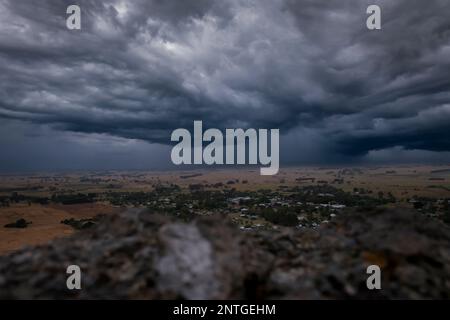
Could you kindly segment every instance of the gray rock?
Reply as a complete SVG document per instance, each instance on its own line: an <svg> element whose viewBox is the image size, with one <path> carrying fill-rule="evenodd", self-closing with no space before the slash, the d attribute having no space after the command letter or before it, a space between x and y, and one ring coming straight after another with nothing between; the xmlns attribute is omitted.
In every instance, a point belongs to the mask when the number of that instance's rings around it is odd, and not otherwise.
<svg viewBox="0 0 450 320"><path fill-rule="evenodd" d="M406 210L347 211L315 230L284 228L274 231L259 231L241 232L221 215L200 218L189 223L181 223L147 211L129 210L120 214L104 218L101 222L68 238L58 239L47 245L24 249L7 256L0 257L0 299L54 298L59 299L167 299L172 298L195 299L243 299L247 298L268 299L391 299L450 298L450 228L440 222ZM79 265L82 271L82 290L69 291L66 287L66 267L72 264ZM366 267L376 263L382 268L382 290L368 290L366 286Z"/></svg>

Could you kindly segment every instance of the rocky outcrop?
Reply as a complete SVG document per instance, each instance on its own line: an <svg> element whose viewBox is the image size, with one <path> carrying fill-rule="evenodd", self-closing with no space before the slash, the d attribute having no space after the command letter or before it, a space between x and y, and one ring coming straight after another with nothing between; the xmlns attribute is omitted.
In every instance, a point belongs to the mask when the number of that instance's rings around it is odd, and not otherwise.
<svg viewBox="0 0 450 320"><path fill-rule="evenodd" d="M376 210L368 212L346 212L332 222L314 230L288 228L275 231L240 231L222 216L201 218L189 223L178 222L144 211L131 210L106 218L91 229L82 231L69 238L57 240L48 245L26 249L0 259L0 299L28 298L143 299L236 299L253 298L262 299L407 298L450 298L450 228L439 222L412 212L401 210ZM66 267L73 264L79 265L82 271L82 289L70 291L66 286ZM381 290L368 290L366 284L366 267L372 264L378 264L382 270Z"/></svg>

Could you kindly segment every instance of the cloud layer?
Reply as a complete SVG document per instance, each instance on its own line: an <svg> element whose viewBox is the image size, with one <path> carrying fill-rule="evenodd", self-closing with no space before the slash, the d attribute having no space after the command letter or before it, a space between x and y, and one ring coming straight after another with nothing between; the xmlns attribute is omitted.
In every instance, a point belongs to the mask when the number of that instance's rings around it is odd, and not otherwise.
<svg viewBox="0 0 450 320"><path fill-rule="evenodd" d="M450 150L450 2L446 0L397 0L348 0L344 1L290 0L208 0L185 1L168 0L104 1L78 1L82 11L82 31L70 31L65 28L66 10L71 1L49 0L38 1L2 0L0 4L0 121L17 120L48 126L57 131L104 135L164 144L170 143L170 130L181 127L191 128L193 120L202 120L207 127L238 127L278 128L285 137L304 131L321 142L321 152L348 157L361 157L375 150L397 148L441 152ZM370 3L382 6L382 31L370 31L365 27L366 9Z"/></svg>

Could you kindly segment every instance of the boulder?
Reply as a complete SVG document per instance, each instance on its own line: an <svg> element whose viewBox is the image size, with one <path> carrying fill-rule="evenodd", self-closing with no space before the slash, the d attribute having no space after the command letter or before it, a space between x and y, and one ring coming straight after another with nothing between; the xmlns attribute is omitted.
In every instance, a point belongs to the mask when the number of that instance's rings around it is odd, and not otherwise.
<svg viewBox="0 0 450 320"><path fill-rule="evenodd" d="M184 223L143 210L132 209L106 218L93 227L70 237L56 240L49 244L22 250L0 258L0 299L33 299L38 298L79 299L294 299L417 299L427 298L450 299L450 228L443 223L408 210L398 209L378 209L367 211L348 210L315 229L280 228L276 230L256 230L241 232L222 215L200 217L189 223ZM80 266L82 273L82 290L69 291L66 287L66 267L72 264ZM381 266L381 290L369 290L366 285L368 266L374 264Z"/></svg>

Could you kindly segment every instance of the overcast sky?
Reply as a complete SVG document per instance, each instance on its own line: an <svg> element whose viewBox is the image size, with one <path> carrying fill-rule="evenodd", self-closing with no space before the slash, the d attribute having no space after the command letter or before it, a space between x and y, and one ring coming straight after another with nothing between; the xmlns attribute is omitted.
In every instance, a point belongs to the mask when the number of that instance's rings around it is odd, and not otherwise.
<svg viewBox="0 0 450 320"><path fill-rule="evenodd" d="M77 1L82 11L82 31L66 29L66 9L73 1L49 0L0 0L0 171L87 169L160 169L170 163L170 134L174 128L192 128L194 120L203 120L204 127L227 128L279 128L281 135L281 164L331 164L418 162L450 163L450 0L193 0ZM379 4L382 9L382 31L371 31L366 28L366 9L369 4Z"/></svg>

